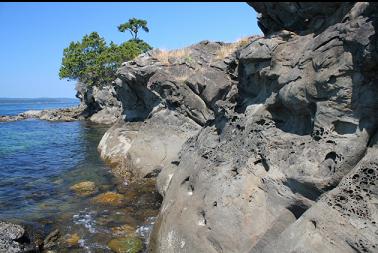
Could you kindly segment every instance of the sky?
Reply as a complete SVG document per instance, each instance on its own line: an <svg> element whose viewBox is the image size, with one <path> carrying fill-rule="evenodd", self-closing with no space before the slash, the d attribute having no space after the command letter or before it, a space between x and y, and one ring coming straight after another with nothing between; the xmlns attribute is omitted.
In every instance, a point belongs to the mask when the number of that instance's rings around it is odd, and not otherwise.
<svg viewBox="0 0 378 253"><path fill-rule="evenodd" d="M49 97L64 97L73 98L75 94L75 82L58 79L58 74L64 48L68 46L71 41L79 41L86 34L96 31L109 42L112 41L119 44L130 39L130 34L118 32L117 26L133 17L147 20L150 33L139 32L139 37L154 47L168 50L188 46L203 40L231 42L249 35L262 34L257 25L256 12L244 2L198 3L135 3L127 2L99 3L41 3L0 3L0 97L26 98Z"/></svg>

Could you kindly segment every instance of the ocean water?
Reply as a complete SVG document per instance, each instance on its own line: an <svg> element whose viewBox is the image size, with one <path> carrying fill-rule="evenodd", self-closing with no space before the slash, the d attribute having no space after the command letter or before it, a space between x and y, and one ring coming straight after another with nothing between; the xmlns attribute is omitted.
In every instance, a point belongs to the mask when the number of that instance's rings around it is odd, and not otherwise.
<svg viewBox="0 0 378 253"><path fill-rule="evenodd" d="M112 233L112 228L126 224L135 228L135 233L146 243L149 235L144 232L152 227L159 205L154 188L137 185L128 185L113 176L110 169L99 157L97 150L98 143L109 126L93 124L84 121L66 122L51 122L33 119L0 123L0 219L23 224L31 227L38 237L43 237L56 228L60 230L61 238L56 247L60 252L111 252L106 243L115 236ZM14 100L0 99L0 115L14 115L27 110L69 107L78 104L78 101L57 99ZM91 181L95 183L99 194L110 191L124 194L130 201L116 207L96 204L92 201L95 196L79 196L70 190L70 186L83 181ZM72 234L80 236L79 244L67 245L64 240Z"/></svg>
<svg viewBox="0 0 378 253"><path fill-rule="evenodd" d="M40 110L47 109L62 108L74 106L79 104L79 99L63 98L48 98L30 99L8 98L0 98L0 115L16 115L25 111L30 110Z"/></svg>

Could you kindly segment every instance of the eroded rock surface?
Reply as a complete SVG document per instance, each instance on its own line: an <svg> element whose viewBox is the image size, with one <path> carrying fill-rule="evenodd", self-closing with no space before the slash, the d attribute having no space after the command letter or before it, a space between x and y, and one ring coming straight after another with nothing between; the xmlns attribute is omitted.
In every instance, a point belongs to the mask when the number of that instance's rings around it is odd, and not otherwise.
<svg viewBox="0 0 378 253"><path fill-rule="evenodd" d="M134 122L118 123L106 132L99 145L100 155L113 166L113 171L118 175L127 179L136 179L156 177L164 167L169 166L171 162L175 159L184 142L201 128L191 120L171 110L163 110L156 113L148 120L143 123Z"/></svg>
<svg viewBox="0 0 378 253"><path fill-rule="evenodd" d="M100 88L92 87L79 91L78 95L86 105L79 115L97 122L110 123L116 122L105 134L98 147L102 158L114 165L116 174L126 179L138 180L156 178L157 188L164 199L150 239L149 252L174 253L195 252L199 253L312 252L378 252L377 168L378 112L377 22L378 8L377 3L249 3L260 13L259 24L266 36L253 36L231 44L205 41L180 50L168 51L152 50L124 64L117 72L118 77L111 85ZM122 202L125 198L109 193L99 198L105 204Z"/></svg>
<svg viewBox="0 0 378 253"><path fill-rule="evenodd" d="M250 3L262 12L261 24L275 24L264 30L266 37L249 39L247 44L235 47L236 53L226 59L218 70L229 78L217 81L218 88L225 87L223 95L207 99L203 92L197 95L207 107L199 107L200 103L190 104L195 99L186 100L189 96L170 96L179 89L182 95L185 86L176 87L171 80L155 84L153 74L147 82L140 82L157 93L169 105L174 105L174 109L201 125L202 129L185 143L176 160L158 175L158 188L164 199L150 242L150 252L377 252L378 235L377 231L376 167L377 160L376 147L372 145L378 122L378 105L376 28L377 24L377 5L373 3L333 3L323 6L316 3L297 4L287 3ZM196 82L186 81L191 90L196 94ZM204 73L197 71L195 80L206 79ZM168 66L158 74L168 71ZM301 21L308 18L309 24ZM201 113L190 114L195 110Z"/></svg>
<svg viewBox="0 0 378 253"><path fill-rule="evenodd" d="M231 44L205 41L180 50L168 51L152 50L122 65L113 84L101 89L91 88L79 94L88 105L84 111L91 120L99 122L116 122L105 134L98 148L103 158L114 165L116 174L126 179L141 180L147 178L156 178L158 189L164 200L150 239L149 251L165 253L174 252L236 252L377 252L377 139L378 114L377 57L377 3L249 3L260 13L259 24L266 36L253 36Z"/></svg>
<svg viewBox="0 0 378 253"><path fill-rule="evenodd" d="M96 123L107 124L112 124L116 122L121 116L122 110L122 106L119 100L113 84L106 85L101 87L93 86L89 86L85 84L79 82L76 87L77 92L76 97L80 99L83 110L83 117L91 121Z"/></svg>

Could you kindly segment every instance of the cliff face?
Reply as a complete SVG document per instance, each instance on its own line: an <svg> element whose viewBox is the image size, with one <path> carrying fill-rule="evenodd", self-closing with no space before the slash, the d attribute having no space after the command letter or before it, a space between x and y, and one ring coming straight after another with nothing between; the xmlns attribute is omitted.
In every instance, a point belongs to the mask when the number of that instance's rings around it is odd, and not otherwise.
<svg viewBox="0 0 378 253"><path fill-rule="evenodd" d="M122 110L122 106L113 85L110 85L102 87L91 86L91 87L79 82L76 87L77 92L76 97L80 99L83 112L82 113L83 116L91 121L98 123L111 124L116 122L121 116Z"/></svg>
<svg viewBox="0 0 378 253"><path fill-rule="evenodd" d="M207 124L222 124L225 120L223 115L232 107L237 92L236 81L237 74L235 53L237 48L243 44L247 44L248 40L234 44L216 43L205 41L187 48L170 52L165 52L157 50L151 51L133 61L125 63L118 73L119 78L115 82L115 87L122 103L123 113L123 120L111 128L102 140L99 147L102 157L114 163L121 173L131 174L137 178L142 178L151 173L155 174L169 166L173 160L177 159L177 154L186 140L195 134Z"/></svg>
<svg viewBox="0 0 378 253"><path fill-rule="evenodd" d="M187 48L171 52L151 51L121 66L113 87L122 112L119 120L104 136L99 146L102 157L114 163L117 173L129 179L157 178L157 186L164 200L150 240L150 252L377 252L378 191L377 184L378 165L377 136L378 117L377 54L377 3L330 3L325 5L317 3L250 3L261 15L259 22L266 37L252 37L233 44L216 43L205 41Z"/></svg>

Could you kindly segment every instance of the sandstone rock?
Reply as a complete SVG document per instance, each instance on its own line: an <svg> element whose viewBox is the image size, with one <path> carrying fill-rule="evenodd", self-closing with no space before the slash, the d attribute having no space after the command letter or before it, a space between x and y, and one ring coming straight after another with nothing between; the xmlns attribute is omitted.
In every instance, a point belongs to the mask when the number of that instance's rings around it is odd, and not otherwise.
<svg viewBox="0 0 378 253"><path fill-rule="evenodd" d="M29 228L19 225L13 224L8 222L0 221L0 252L14 253L23 252L39 252L42 248L42 244L34 233Z"/></svg>
<svg viewBox="0 0 378 253"><path fill-rule="evenodd" d="M122 65L113 84L108 87L87 89L80 98L88 105L83 115L99 122L117 122L105 134L98 147L102 157L115 167L115 173L127 179L156 178L157 188L164 199L150 239L149 252L336 252L377 252L376 197L376 146L378 122L377 53L377 3L352 3L249 3L260 13L259 24L266 37L257 36L232 44L204 41L183 49L170 51L152 50Z"/></svg>
<svg viewBox="0 0 378 253"><path fill-rule="evenodd" d="M370 148L367 153L357 166L349 172L347 176L343 178L338 187L326 194L315 204L299 219L280 234L279 238L262 249L261 252L316 252L335 252L376 252L378 247L376 236L378 218L376 214L376 204L378 199L376 183L377 183L378 165L377 160L378 148Z"/></svg>
<svg viewBox="0 0 378 253"><path fill-rule="evenodd" d="M94 86L89 86L83 83L78 82L76 86L76 90L77 92L76 97L80 99L83 110L83 116L91 121L96 123L109 124L115 123L120 116L122 112L122 107L120 102L117 97L114 87L115 86L111 84L100 87Z"/></svg>
<svg viewBox="0 0 378 253"><path fill-rule="evenodd" d="M111 124L116 122L120 116L120 111L118 108L114 107L109 107L111 108L105 108L95 113L91 116L90 116L89 120L96 123L105 124Z"/></svg>
<svg viewBox="0 0 378 253"><path fill-rule="evenodd" d="M121 122L112 126L104 135L99 143L98 148L101 158L110 163L115 167L124 167L126 155L131 146L132 141L137 135L139 129L142 124L138 122L122 123ZM126 172L118 170L117 174L120 176Z"/></svg>
<svg viewBox="0 0 378 253"><path fill-rule="evenodd" d="M204 127L184 144L176 159L158 175L158 189L165 197L151 237L149 248L151 252L377 252L376 197L376 149L373 145L378 127L377 106L378 89L376 85L377 53L376 43L377 7L376 3L331 3L324 6L314 3L251 3L262 15L260 21L268 37L255 39L237 50L233 69L237 69L236 84L226 95L209 107L213 114L214 120L207 119ZM186 116L194 117L180 109L182 104L192 106L183 100L178 99L176 110ZM191 82L192 91L197 94L201 86ZM165 78L164 86L171 90L173 85ZM158 81L154 90L161 94ZM202 125L201 118L195 121ZM171 98L161 96L164 101Z"/></svg>
<svg viewBox="0 0 378 253"><path fill-rule="evenodd" d="M235 47L228 49L224 43L204 41L184 49L168 52L152 51L138 58L134 61L126 62L117 72L119 79L115 82L119 85L117 89L120 98L123 102L123 106L126 119L132 119L137 117L127 115L141 115L140 119L145 119L156 107L163 106L173 109L187 116L198 124L203 125L208 121L214 119L214 112L217 108L215 102L224 98L233 84L228 72L233 73L235 69L230 67L224 71L220 70L215 63L222 61L217 57L223 53L225 46L228 50L229 61L231 64L234 60ZM136 96L139 100L130 98L131 95Z"/></svg>
<svg viewBox="0 0 378 253"><path fill-rule="evenodd" d="M122 175L127 178L141 178L156 177L161 170L169 165L176 156L181 147L184 142L199 130L199 126L191 120L179 114L169 110L162 110L157 112L147 121L143 125L131 123L117 124L106 132L101 141L98 148L102 157L106 160L111 161L114 166L118 168L115 170L118 175Z"/></svg>

